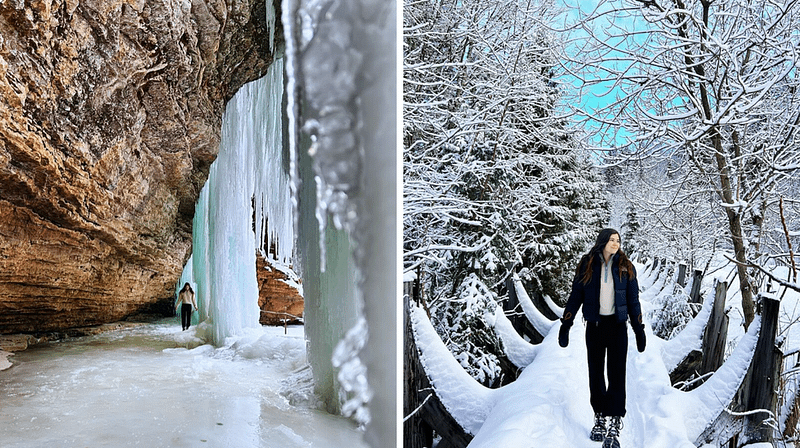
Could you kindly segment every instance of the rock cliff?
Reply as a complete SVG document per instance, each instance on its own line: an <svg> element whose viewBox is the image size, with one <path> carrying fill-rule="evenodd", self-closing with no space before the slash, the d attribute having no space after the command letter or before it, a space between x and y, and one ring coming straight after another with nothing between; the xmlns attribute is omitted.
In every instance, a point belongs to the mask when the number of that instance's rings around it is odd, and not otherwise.
<svg viewBox="0 0 800 448"><path fill-rule="evenodd" d="M0 0L0 333L49 331L115 321L149 308L171 304L174 286L191 249L191 225L196 199L218 150L221 119L225 104L244 83L262 76L281 44L282 30L272 30L266 20L268 4L257 0L64 0Z"/></svg>
<svg viewBox="0 0 800 448"><path fill-rule="evenodd" d="M257 253L256 260L256 269L259 288L259 298L258 302L261 312L259 321L263 325L270 325L299 324L303 322L304 300L298 288L301 281L291 269L282 269L278 266L272 264Z"/></svg>

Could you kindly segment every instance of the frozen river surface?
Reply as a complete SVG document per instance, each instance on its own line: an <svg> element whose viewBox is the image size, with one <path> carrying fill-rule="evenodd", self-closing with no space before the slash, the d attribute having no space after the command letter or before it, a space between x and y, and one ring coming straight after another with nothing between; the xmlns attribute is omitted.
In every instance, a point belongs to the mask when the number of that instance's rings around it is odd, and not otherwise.
<svg viewBox="0 0 800 448"><path fill-rule="evenodd" d="M361 433L351 421L315 409L310 389L310 377L305 361L303 327L290 328L287 336L282 328L263 328L217 349L196 338L197 326L181 333L179 321L171 319L141 327L49 344L18 353L11 357L14 367L0 372L0 448L73 447L274 447L365 447Z"/></svg>

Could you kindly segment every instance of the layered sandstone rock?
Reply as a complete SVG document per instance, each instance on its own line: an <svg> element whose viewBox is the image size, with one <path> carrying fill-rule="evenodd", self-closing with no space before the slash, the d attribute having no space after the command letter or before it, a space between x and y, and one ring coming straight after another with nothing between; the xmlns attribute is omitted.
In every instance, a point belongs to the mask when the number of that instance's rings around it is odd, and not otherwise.
<svg viewBox="0 0 800 448"><path fill-rule="evenodd" d="M221 119L225 104L242 84L264 74L281 42L269 45L270 30L279 41L283 32L268 29L265 4L256 0L191 0L176 2L161 0L0 0L0 333L40 332L116 321L161 302L171 302L175 284L191 248L191 223L196 199L218 150Z"/></svg>
<svg viewBox="0 0 800 448"><path fill-rule="evenodd" d="M258 283L259 287L259 306L261 310L260 323L264 325L274 325L297 324L301 323L304 309L304 300L299 290L300 279L289 269L282 269L278 266L274 266L262 257L257 255L256 259Z"/></svg>

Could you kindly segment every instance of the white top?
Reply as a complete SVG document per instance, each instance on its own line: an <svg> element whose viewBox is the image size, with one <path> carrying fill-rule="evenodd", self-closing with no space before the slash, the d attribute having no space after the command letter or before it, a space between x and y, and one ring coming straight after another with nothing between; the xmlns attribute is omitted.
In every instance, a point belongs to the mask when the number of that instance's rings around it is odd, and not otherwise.
<svg viewBox="0 0 800 448"><path fill-rule="evenodd" d="M607 264L601 253L601 267L600 290L599 300L601 316L609 316L615 314L614 295L614 287L613 276L611 266L613 258L611 256Z"/></svg>
<svg viewBox="0 0 800 448"><path fill-rule="evenodd" d="M195 303L194 295L193 291L185 290L187 291L181 290L178 296L178 301L182 304L188 304L193 305L197 309L196 301Z"/></svg>

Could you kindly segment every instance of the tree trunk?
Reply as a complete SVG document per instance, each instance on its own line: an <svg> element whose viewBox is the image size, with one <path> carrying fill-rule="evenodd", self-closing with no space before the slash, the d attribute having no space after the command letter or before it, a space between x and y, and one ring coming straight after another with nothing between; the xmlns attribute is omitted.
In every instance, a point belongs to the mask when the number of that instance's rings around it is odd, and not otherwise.
<svg viewBox="0 0 800 448"><path fill-rule="evenodd" d="M720 187L719 191L728 220L729 228L729 233L734 250L734 254L737 264L739 283L742 300L742 308L744 316L745 332L755 317L755 309L750 279L746 266L746 253L744 244L741 217L741 213L733 206L735 202L733 187L731 182L729 166L723 153L722 138L717 131L713 136L715 154L720 182Z"/></svg>
<svg viewBox="0 0 800 448"><path fill-rule="evenodd" d="M735 260L736 258L740 290L742 298L742 308L744 316L744 320L745 332L753 320L755 315L755 307L753 297L753 291L751 284L750 277L746 265L746 256L744 242L742 236L741 214L728 207L726 210L728 216L730 233L734 249Z"/></svg>
<svg viewBox="0 0 800 448"><path fill-rule="evenodd" d="M746 260L740 212L736 211L734 207L734 190L730 170L723 146L723 137L717 128L712 128L709 135L714 149L714 156L717 166L717 172L720 182L719 194L728 219L729 233L733 244L739 277L745 330L746 331L755 316L753 297L748 273L744 265ZM709 90L714 91L701 81L699 87L704 119L709 119L713 116ZM688 67L692 67L700 79L705 77L703 64L694 64L690 58L686 61ZM703 2L703 13L704 23L708 26L709 9L712 2ZM706 36L702 36L704 41Z"/></svg>

